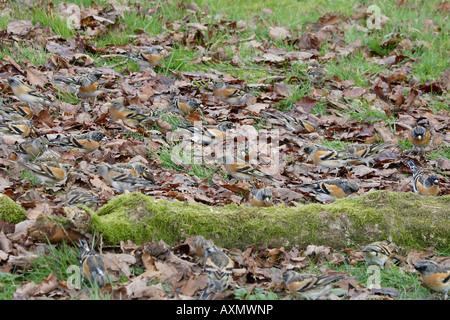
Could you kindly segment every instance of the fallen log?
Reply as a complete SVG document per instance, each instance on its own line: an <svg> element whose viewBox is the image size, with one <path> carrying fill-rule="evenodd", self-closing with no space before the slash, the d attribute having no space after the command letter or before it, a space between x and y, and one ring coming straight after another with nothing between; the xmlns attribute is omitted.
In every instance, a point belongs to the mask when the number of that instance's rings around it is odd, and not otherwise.
<svg viewBox="0 0 450 320"><path fill-rule="evenodd" d="M202 235L213 240L218 245L225 248L243 248L251 244L264 243L274 247L311 244L332 246L335 248L358 247L374 241L389 241L400 247L421 249L432 246L448 250L450 234L450 195L435 197L424 197L410 192L404 193L385 191L375 191L360 197L341 199L329 204L312 203L296 207L279 206L267 208L260 208L232 205L221 207L213 207L199 203L186 203L153 198L137 192L117 196L97 211L90 211L92 218L92 231L98 232L107 243L115 244L129 240L138 243L163 240L170 245L176 245L192 235Z"/></svg>

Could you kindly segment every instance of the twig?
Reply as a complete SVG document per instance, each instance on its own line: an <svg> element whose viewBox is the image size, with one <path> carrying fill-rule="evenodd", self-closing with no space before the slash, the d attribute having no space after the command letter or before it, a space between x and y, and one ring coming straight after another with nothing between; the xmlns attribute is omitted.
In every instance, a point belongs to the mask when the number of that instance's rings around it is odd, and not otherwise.
<svg viewBox="0 0 450 320"><path fill-rule="evenodd" d="M126 55L120 54L109 54L105 55L102 55L99 57L104 59L116 57L121 57L130 58Z"/></svg>
<svg viewBox="0 0 450 320"><path fill-rule="evenodd" d="M128 82L129 84L133 84L143 81L145 81L151 80L155 77L150 76L151 77L147 77L137 78L133 79Z"/></svg>
<svg viewBox="0 0 450 320"><path fill-rule="evenodd" d="M126 64L129 60L129 58L126 58L125 60L121 62L114 65L110 66L110 68L114 68L118 66Z"/></svg>
<svg viewBox="0 0 450 320"><path fill-rule="evenodd" d="M238 67L240 68L230 69L220 69L221 73L222 72L241 70L253 70L265 72L272 73L282 73L285 71L274 69L263 68L247 67Z"/></svg>

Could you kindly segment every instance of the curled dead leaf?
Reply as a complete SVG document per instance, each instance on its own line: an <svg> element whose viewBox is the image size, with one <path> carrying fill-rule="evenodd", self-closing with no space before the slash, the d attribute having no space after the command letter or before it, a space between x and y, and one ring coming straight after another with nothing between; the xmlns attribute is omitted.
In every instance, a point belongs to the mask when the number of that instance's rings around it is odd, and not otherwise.
<svg viewBox="0 0 450 320"><path fill-rule="evenodd" d="M282 27L269 27L269 37L273 40L284 40L292 36L291 34L286 28Z"/></svg>
<svg viewBox="0 0 450 320"><path fill-rule="evenodd" d="M6 31L11 34L22 36L26 36L34 27L32 21L28 20L23 20L17 19L19 20L14 20L8 23L6 27Z"/></svg>

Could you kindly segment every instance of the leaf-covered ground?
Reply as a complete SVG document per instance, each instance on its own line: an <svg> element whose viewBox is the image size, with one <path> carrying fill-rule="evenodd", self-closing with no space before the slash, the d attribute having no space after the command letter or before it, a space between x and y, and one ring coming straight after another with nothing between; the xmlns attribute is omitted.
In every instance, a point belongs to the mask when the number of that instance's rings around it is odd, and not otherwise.
<svg viewBox="0 0 450 320"><path fill-rule="evenodd" d="M450 5L448 1L389 1L379 6L380 14L375 21L367 9L373 2L320 1L299 4L295 1L90 1L84 0L67 3L60 1L1 2L0 43L0 87L3 103L17 102L6 79L16 74L52 99L64 111L57 114L53 108L38 110L32 119L37 135L53 139L59 136L98 130L105 132L108 139L92 154L75 153L51 146L38 160L56 159L80 169L103 162L108 164L144 162L153 175L156 188L143 188L140 192L159 198L221 206L232 203L245 205L249 183L233 179L217 163L187 163L191 156L210 154L211 149L196 146L181 158L172 156L178 145L172 124L204 123L213 125L227 119L237 126L226 142L261 139L268 135L255 163L262 170L275 176L281 183L257 182L272 188L274 205L298 206L315 200L313 194L295 185L336 177L354 180L361 186L357 196L379 189L403 192L412 191L411 173L403 161L413 158L426 172L435 174L440 180L441 195L449 194L450 147L449 142L450 33L447 21ZM140 245L124 242L118 249L99 243L113 283L100 290L84 285L82 290L68 288L66 268L77 263L77 247L69 245L50 246L29 236L24 229L42 215L64 216L65 194L76 187L85 188L105 203L116 195L116 191L97 175L72 171L64 185L41 185L25 170L0 159L0 190L27 210L27 220L16 226L3 222L0 237L0 298L117 298L194 299L207 285L202 263L192 250L192 238L172 248L159 241ZM337 252L331 247L302 244L289 249L259 247L256 243L244 251L225 248L236 263L230 289L215 299L291 299L279 276L287 268L322 273L342 272L362 277L343 282L327 299L367 299L442 298L420 285L417 275L411 274L413 264L423 257L448 263L448 248L403 251L399 247L390 268L381 271L381 284L373 288L359 247ZM382 154L372 164L351 166L329 171L314 165L303 151L305 145L312 142L339 149L351 143L371 143L394 140L399 146ZM121 96L128 102L149 110L162 111L161 118L138 129L124 129L109 117L107 102ZM103 94L95 101L81 100L65 86L53 81L54 77L88 73L97 69L104 73L100 83ZM228 84L247 90L250 96L243 107L220 102L212 93L212 80L221 77ZM122 56L153 45L163 45L165 57L160 66L141 71L135 62ZM433 138L425 153L415 153L406 135L416 124L427 126ZM200 113L184 116L172 111L169 99L175 97L199 98L204 106ZM316 132L291 131L271 115L280 111L315 123ZM312 83L305 72L314 59L326 69L324 83ZM16 156L7 147L24 140L17 136L3 135L0 157L15 160Z"/></svg>

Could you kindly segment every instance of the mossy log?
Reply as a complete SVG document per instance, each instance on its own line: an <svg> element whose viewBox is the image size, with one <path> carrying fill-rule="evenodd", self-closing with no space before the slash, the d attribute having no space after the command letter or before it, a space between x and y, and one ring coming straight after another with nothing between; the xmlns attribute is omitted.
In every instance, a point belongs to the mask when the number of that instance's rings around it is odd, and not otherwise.
<svg viewBox="0 0 450 320"><path fill-rule="evenodd" d="M13 223L17 223L27 219L26 215L27 211L7 196L3 194L0 194L0 220L9 221L7 222Z"/></svg>
<svg viewBox="0 0 450 320"><path fill-rule="evenodd" d="M106 242L116 244L122 241L131 240L137 243L162 240L171 245L176 245L192 235L201 235L214 240L217 245L227 248L235 247L244 248L249 244L263 243L273 246L285 246L314 244L331 246L335 248L358 247L371 242L385 240L393 243L400 247L421 249L432 246L447 249L449 245L450 225L450 195L438 197L425 197L410 193L398 193L387 191L375 191L360 197L338 200L331 204L320 204L314 203L296 207L277 206L269 208L260 208L232 205L221 207L213 207L199 203L186 203L152 198L141 193L131 193L118 196L110 201L96 212L90 210L92 217L92 228L100 234Z"/></svg>

